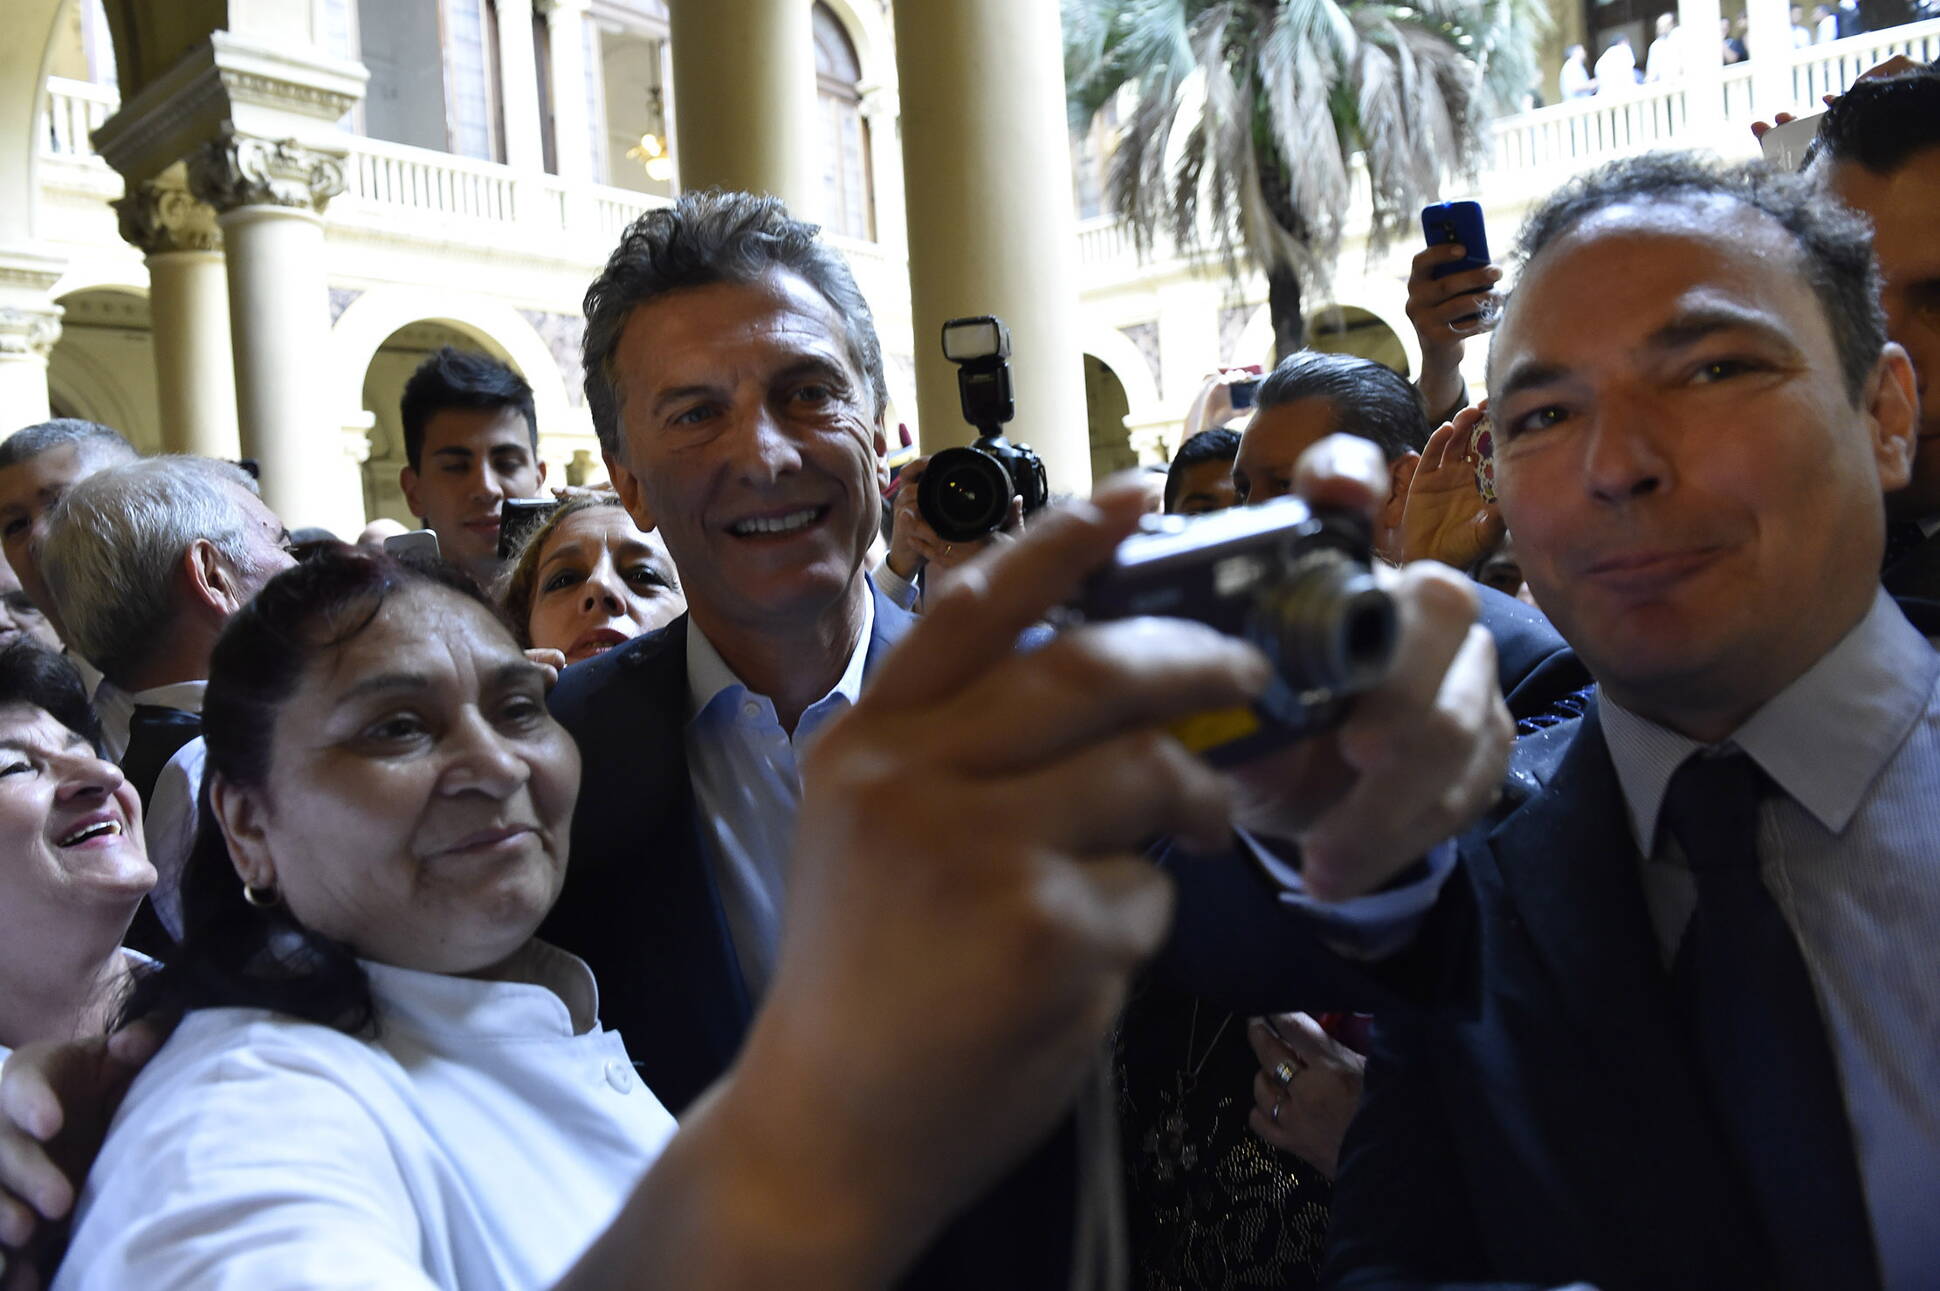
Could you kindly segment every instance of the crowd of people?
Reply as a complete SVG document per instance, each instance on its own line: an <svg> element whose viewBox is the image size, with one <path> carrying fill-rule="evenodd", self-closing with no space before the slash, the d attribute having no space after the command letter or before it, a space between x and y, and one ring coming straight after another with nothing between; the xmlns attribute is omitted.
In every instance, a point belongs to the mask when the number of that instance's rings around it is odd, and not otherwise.
<svg viewBox="0 0 1940 1291"><path fill-rule="evenodd" d="M1460 246L1417 255L1407 305L1422 357L1414 383L1371 360L1310 351L1211 378L1170 466L948 542L917 504L923 458L890 480L883 359L868 308L839 254L771 197L691 193L631 225L585 299L584 384L611 487L548 489L531 389L502 362L449 349L429 357L404 389L405 495L422 531L290 532L239 464L137 452L110 427L55 419L0 442L0 1288L664 1287L669 1286L1919 1288L1940 1280L1939 1027L1940 543L1940 71L1913 68L1862 82L1829 109L1803 174L1655 153L1579 176L1530 213L1511 264L1436 276ZM1180 719L1253 701L1293 664L1182 619L1078 623L1060 608L1154 509L1190 517L1291 499L1360 518L1396 619L1393 663L1332 730L1220 771L1166 733ZM1487 399L1471 402L1464 347L1488 334Z"/></svg>

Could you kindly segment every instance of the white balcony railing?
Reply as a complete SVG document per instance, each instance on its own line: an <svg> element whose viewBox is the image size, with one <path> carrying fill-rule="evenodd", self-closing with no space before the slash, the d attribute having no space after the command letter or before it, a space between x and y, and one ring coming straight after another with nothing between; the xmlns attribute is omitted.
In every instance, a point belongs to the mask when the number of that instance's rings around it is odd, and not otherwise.
<svg viewBox="0 0 1940 1291"><path fill-rule="evenodd" d="M89 156L95 152L89 136L114 113L120 103L115 88L67 78L50 77L48 81L49 105L45 150L51 154L65 156Z"/></svg>

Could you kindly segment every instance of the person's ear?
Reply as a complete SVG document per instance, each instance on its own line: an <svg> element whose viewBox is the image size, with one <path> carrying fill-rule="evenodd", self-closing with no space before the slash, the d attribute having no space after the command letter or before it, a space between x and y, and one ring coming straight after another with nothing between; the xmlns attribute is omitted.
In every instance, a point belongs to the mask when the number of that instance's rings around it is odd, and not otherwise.
<svg viewBox="0 0 1940 1291"><path fill-rule="evenodd" d="M417 490L420 478L416 470L407 465L399 471L399 484L413 516L422 519L424 513L419 504L417 496Z"/></svg>
<svg viewBox="0 0 1940 1291"><path fill-rule="evenodd" d="M537 475L539 487L543 487L547 477L548 469L548 464L542 456L537 459Z"/></svg>
<svg viewBox="0 0 1940 1291"><path fill-rule="evenodd" d="M609 478L627 513L640 530L650 533L657 527L641 481L620 458L610 453L604 453L603 458Z"/></svg>
<svg viewBox="0 0 1940 1291"><path fill-rule="evenodd" d="M1902 346L1890 341L1885 347L1863 392L1861 403L1871 440L1882 491L1890 495L1910 483L1919 423L1917 384L1910 360Z"/></svg>
<svg viewBox="0 0 1940 1291"><path fill-rule="evenodd" d="M181 556L179 571L186 585L191 603L198 608L213 612L219 619L226 619L242 607L243 601L234 572L212 542L205 538L196 538Z"/></svg>
<svg viewBox="0 0 1940 1291"><path fill-rule="evenodd" d="M890 480L890 468L887 460L889 451L883 412L878 412L873 431L873 442L878 490L879 494L888 487Z"/></svg>
<svg viewBox="0 0 1940 1291"><path fill-rule="evenodd" d="M1397 532L1402 526L1407 501L1412 485L1412 480L1420 464L1421 456L1418 452L1406 452L1389 463L1390 491L1378 514L1377 522L1382 531Z"/></svg>
<svg viewBox="0 0 1940 1291"><path fill-rule="evenodd" d="M209 796L211 811L224 836L232 863L240 880L250 886L260 888L277 887L278 877L268 843L269 809L261 792L232 785L218 774L210 777Z"/></svg>

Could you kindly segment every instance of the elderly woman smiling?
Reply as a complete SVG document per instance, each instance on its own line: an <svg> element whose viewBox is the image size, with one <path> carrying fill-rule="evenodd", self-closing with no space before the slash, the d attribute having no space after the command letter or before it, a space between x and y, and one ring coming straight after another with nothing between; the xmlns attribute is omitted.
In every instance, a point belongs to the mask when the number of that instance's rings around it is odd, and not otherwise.
<svg viewBox="0 0 1940 1291"><path fill-rule="evenodd" d="M200 1289L867 1286L887 1284L953 1210L1051 1128L1077 1089L1136 964L1164 935L1168 885L1130 852L1152 831L1223 829L1226 793L1211 770L1148 739L1153 722L1253 694L1268 674L1255 653L1196 627L1090 629L1085 648L1119 670L1062 701L1070 718L1019 744L1018 728L1058 675L1055 659L1012 654L1014 638L1135 522L1122 506L1048 523L997 559L1016 568L935 608L812 760L790 881L798 885L778 974L737 1063L675 1126L597 1019L596 987L582 962L533 938L564 880L579 755L545 708L544 675L461 574L340 547L276 577L229 625L215 650L204 710L209 769L202 831L184 877L185 937L169 965L141 981L129 1015L186 1010L177 1031L134 1082L87 1182L57 1289ZM914 763L939 813L1000 822L972 838L873 805ZM1102 748L1140 785L1133 810L1092 790ZM950 715L991 716L987 731Z"/></svg>
<svg viewBox="0 0 1940 1291"><path fill-rule="evenodd" d="M79 675L60 657L28 640L0 648L0 1059L28 1041L101 1033L121 1002L132 962L119 945L137 905L157 879L142 846L139 799L114 765L102 759L95 748L96 725Z"/></svg>
<svg viewBox="0 0 1940 1291"><path fill-rule="evenodd" d="M686 604L670 554L657 533L638 530L614 493L573 493L526 540L506 577L499 600L527 648L560 650L568 664L580 662L640 634L664 626L685 612Z"/></svg>

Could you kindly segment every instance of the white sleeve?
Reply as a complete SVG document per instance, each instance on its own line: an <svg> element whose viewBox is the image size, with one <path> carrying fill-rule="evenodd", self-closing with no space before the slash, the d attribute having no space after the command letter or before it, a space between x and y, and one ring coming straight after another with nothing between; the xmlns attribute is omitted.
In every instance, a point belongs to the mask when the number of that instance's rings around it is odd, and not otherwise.
<svg viewBox="0 0 1940 1291"><path fill-rule="evenodd" d="M86 1184L72 1241L53 1285L57 1291L434 1291L442 1284L427 1273L423 1228L391 1136L384 1131L382 1100L335 1077L319 1054L258 1048L216 1054L168 1072L146 1090L138 1079Z"/></svg>

